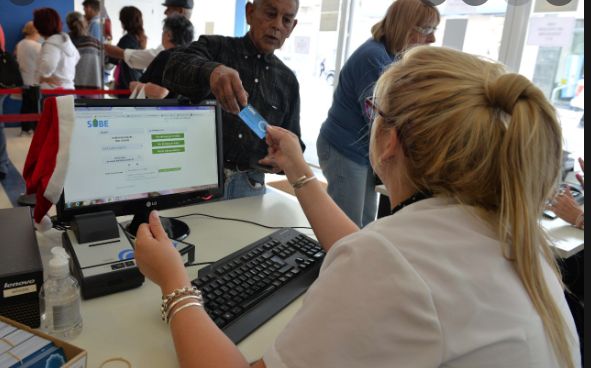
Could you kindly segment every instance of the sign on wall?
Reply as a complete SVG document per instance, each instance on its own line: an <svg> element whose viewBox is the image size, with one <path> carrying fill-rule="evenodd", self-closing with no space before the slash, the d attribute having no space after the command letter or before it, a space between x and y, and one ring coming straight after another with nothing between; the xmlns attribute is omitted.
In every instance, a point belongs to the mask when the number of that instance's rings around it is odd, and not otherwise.
<svg viewBox="0 0 591 368"><path fill-rule="evenodd" d="M527 44L530 45L548 47L562 47L571 48L576 20L575 18L549 17L532 17L530 21Z"/></svg>

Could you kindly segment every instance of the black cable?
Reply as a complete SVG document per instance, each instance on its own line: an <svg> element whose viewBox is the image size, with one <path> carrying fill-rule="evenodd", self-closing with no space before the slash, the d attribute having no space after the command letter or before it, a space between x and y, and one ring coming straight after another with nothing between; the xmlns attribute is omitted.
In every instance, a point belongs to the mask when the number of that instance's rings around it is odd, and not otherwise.
<svg viewBox="0 0 591 368"><path fill-rule="evenodd" d="M285 226L278 227L270 226L251 221L242 219L230 218L222 217L211 215L200 213L192 213L190 214L172 217L168 217L172 219L177 219L185 217L194 216L202 216L215 219L222 220L241 222L250 224L258 226L269 229L282 229L287 227ZM311 227L289 227L295 229L307 229L311 230Z"/></svg>

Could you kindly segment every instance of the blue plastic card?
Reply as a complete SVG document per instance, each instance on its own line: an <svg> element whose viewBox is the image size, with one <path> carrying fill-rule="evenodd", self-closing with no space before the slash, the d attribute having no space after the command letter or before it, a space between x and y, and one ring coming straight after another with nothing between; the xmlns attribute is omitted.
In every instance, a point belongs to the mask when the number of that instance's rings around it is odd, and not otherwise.
<svg viewBox="0 0 591 368"><path fill-rule="evenodd" d="M263 139L266 135L266 128L268 124L266 120L260 115L252 105L248 104L245 108L240 111L239 116L259 138Z"/></svg>

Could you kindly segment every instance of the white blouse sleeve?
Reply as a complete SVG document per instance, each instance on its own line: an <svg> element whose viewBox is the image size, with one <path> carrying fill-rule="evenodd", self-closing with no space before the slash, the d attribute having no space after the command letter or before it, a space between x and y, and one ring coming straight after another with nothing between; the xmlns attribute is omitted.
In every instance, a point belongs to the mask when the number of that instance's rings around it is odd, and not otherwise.
<svg viewBox="0 0 591 368"><path fill-rule="evenodd" d="M429 288L409 263L391 243L375 232L361 231L336 243L327 255L319 277L308 291L301 308L263 357L268 368L324 367L329 368L388 367L438 367L443 357L441 327Z"/></svg>

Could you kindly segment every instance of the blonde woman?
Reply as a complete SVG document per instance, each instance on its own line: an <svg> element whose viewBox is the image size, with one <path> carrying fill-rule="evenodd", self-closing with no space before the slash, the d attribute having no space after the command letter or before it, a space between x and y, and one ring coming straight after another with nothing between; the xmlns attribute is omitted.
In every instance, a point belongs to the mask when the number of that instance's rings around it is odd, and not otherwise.
<svg viewBox="0 0 591 368"><path fill-rule="evenodd" d="M355 223L361 228L376 219L378 198L375 190L376 180L368 158L369 148L369 123L364 113L364 101L372 92L375 83L386 67L397 60L405 50L413 46L434 43L434 32L441 19L438 10L428 2L423 0L396 0L389 7L383 19L371 28L372 36L355 51L346 62L339 75L339 80L328 115L321 128L316 144L320 166L328 184L327 190L330 196L349 217Z"/></svg>
<svg viewBox="0 0 591 368"><path fill-rule="evenodd" d="M407 53L381 76L369 105L374 112L370 149L372 166L387 188L393 206L392 215L380 219L360 230L336 205L316 180L306 180L294 190L322 246L328 251L319 276L306 295L302 307L255 367L580 367L579 344L552 253L539 225L543 207L558 177L561 163L561 132L554 111L542 92L523 76L506 73L500 65L457 51L441 48L418 47ZM215 326L201 307L179 305L171 326L181 366L247 367L246 361ZM135 256L144 274L157 283L165 294L190 285L182 261L154 215L139 229ZM260 163L280 166L292 183L313 177L294 134L279 127L268 126L269 155Z"/></svg>
<svg viewBox="0 0 591 368"><path fill-rule="evenodd" d="M23 28L22 31L24 38L16 44L15 52L19 67L23 80L25 86L39 85L39 80L35 74L42 46L41 45L42 38L35 27L32 21L28 21Z"/></svg>

